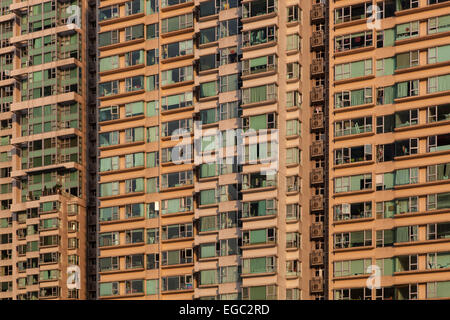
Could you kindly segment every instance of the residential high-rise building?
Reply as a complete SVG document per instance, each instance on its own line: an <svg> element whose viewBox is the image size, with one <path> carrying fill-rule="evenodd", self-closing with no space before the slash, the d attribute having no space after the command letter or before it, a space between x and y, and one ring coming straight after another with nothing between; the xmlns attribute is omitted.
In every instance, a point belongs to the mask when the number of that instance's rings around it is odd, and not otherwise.
<svg viewBox="0 0 450 320"><path fill-rule="evenodd" d="M118 3L100 0L98 12L99 83L98 88L99 164L99 279L99 299L319 299L324 297L325 259L324 229L326 201L326 138L324 122L326 60L324 34L326 10L325 5L294 1L259 0L253 1L221 0L200 1L170 0L135 0ZM310 107L310 91L322 90L322 101L314 101L314 108ZM309 40L314 38L313 29L322 34L322 42L311 49Z"/></svg>
<svg viewBox="0 0 450 320"><path fill-rule="evenodd" d="M96 211L94 202L89 203L87 195L96 190L95 180L90 179L96 172L95 166L89 174L89 153L95 154L96 144L89 146L88 137L91 133L88 121L89 101L92 114L95 110L95 93L88 98L88 84L96 84L89 76L88 67L92 68L88 51L88 17L92 10L87 1L2 1L0 24L0 58L1 62L0 99L1 111L0 182L0 299L85 299L96 296L96 287L92 286L89 294L88 281L95 280L95 268L88 278L88 246L95 248ZM95 266L95 251L91 254ZM88 221L89 212L93 218ZM90 55L95 57L95 49Z"/></svg>
<svg viewBox="0 0 450 320"><path fill-rule="evenodd" d="M449 153L450 143L449 105L450 53L450 6L448 1L424 0L378 1L337 1L329 3L330 26L329 30L330 80L329 98L331 105L328 125L330 129L329 160L330 172L329 222L329 297L336 299L428 299L449 297L450 274L448 270L450 253L449 237L450 223ZM374 271L374 276L367 278Z"/></svg>
<svg viewBox="0 0 450 320"><path fill-rule="evenodd" d="M450 168L450 1L442 0L327 1L323 0L99 0L3 0L0 6L0 299L136 299L159 300L188 299L209 300L429 299L450 297L450 189L448 185Z"/></svg>

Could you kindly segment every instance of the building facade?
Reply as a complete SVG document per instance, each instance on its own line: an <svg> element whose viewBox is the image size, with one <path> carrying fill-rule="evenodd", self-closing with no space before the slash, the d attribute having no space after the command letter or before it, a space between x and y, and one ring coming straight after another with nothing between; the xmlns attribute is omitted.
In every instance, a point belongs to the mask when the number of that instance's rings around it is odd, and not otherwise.
<svg viewBox="0 0 450 320"><path fill-rule="evenodd" d="M95 94L88 99L88 85L91 80L88 75L88 69L91 64L88 52L88 19L91 9L86 1L2 1L0 24L1 32L1 115L1 209L0 213L1 229L0 251L1 283L0 298L5 299L85 299L95 297L96 287L88 284L89 279L95 280L95 268L88 273L88 246L95 248L96 214L95 201L90 203L87 196L92 190L95 194L96 185L89 170L95 175L95 168L90 168L88 153L92 151L87 141L90 133L87 113L95 111ZM87 101L94 102L90 110ZM92 255L95 267L95 250ZM95 49L90 55L95 57ZM95 219L88 219L89 214Z"/></svg>
<svg viewBox="0 0 450 320"><path fill-rule="evenodd" d="M99 210L99 278L98 298L105 299L320 299L325 295L324 231L325 227L326 167L324 111L325 107L325 37L319 46L311 48L312 26L323 33L326 13L325 5L290 1L260 0L254 1L218 0L202 1L100 1L98 8L98 44ZM322 88L322 100L309 107L311 86ZM310 63L322 64L312 77ZM314 6L315 18L309 19Z"/></svg>
<svg viewBox="0 0 450 320"><path fill-rule="evenodd" d="M448 184L449 140L449 53L449 29L450 7L448 1L419 0L415 1L338 1L329 3L330 26L329 30L330 64L330 82L329 99L333 104L329 119L330 136L329 155L330 176L329 271L329 297L336 299L426 299L450 297L448 260L450 248L448 240L449 220ZM378 283L367 278L372 271L381 277Z"/></svg>

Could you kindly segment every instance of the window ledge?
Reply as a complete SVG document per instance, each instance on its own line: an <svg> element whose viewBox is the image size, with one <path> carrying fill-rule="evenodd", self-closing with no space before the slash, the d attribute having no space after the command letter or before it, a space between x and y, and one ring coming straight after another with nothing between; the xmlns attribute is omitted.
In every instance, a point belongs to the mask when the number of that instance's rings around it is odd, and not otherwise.
<svg viewBox="0 0 450 320"><path fill-rule="evenodd" d="M251 193L260 192L268 191L276 189L277 187L275 184L274 186L262 187L258 188L242 189L241 192L243 194Z"/></svg>
<svg viewBox="0 0 450 320"><path fill-rule="evenodd" d="M107 275L114 274L129 273L134 272L145 271L145 268L136 268L134 269L121 269L105 271L98 271L99 275Z"/></svg>
<svg viewBox="0 0 450 320"><path fill-rule="evenodd" d="M334 53L334 58L346 56L363 52L367 52L370 51L375 50L375 46L373 45L371 46L369 46L355 49L351 49Z"/></svg>
<svg viewBox="0 0 450 320"><path fill-rule="evenodd" d="M394 44L395 46L399 46L405 44L407 44L415 42L423 42L423 41L437 38L449 36L450 35L450 31L445 31L447 32L441 32L430 34L429 34L422 36L415 36L407 39L397 40L396 40Z"/></svg>
<svg viewBox="0 0 450 320"><path fill-rule="evenodd" d="M164 90L173 88L180 87L188 85L194 84L194 80L186 80L188 81L184 81L170 84L162 85L161 84L161 89L163 89ZM163 71L165 71L164 69Z"/></svg>
<svg viewBox="0 0 450 320"><path fill-rule="evenodd" d="M334 82L334 86L345 84L362 81L370 80L375 78L375 75L373 74L371 75L366 75L364 76L351 78L339 80L335 80Z"/></svg>
<svg viewBox="0 0 450 320"><path fill-rule="evenodd" d="M212 47L217 46L219 42L217 38L215 41L213 41L206 43L200 44L198 45L198 49L203 49Z"/></svg>
<svg viewBox="0 0 450 320"><path fill-rule="evenodd" d="M419 124L408 126L398 128L394 128L394 132L401 132L405 131L414 130L418 129L427 128L446 125L450 124L450 120L440 120L442 121L438 121L424 124Z"/></svg>
<svg viewBox="0 0 450 320"><path fill-rule="evenodd" d="M169 265L161 265L161 269L171 269L183 267L187 267L194 266L194 263L192 262L190 263L181 264Z"/></svg>
<svg viewBox="0 0 450 320"><path fill-rule="evenodd" d="M434 152L430 152L418 154L408 155L402 156L398 156L394 157L393 161L404 160L415 159L429 157L439 155L437 156L443 155L450 154L450 150L444 150L442 151Z"/></svg>
<svg viewBox="0 0 450 320"><path fill-rule="evenodd" d="M137 69L140 69L145 67L145 63L141 63L143 64L138 64L130 66L121 67L117 67L119 68L104 71L97 73L101 76L120 73L129 71Z"/></svg>
<svg viewBox="0 0 450 320"><path fill-rule="evenodd" d="M178 108L169 110L162 111L162 108L161 111L161 115L167 115L176 113L180 113L182 112L194 110L194 105L190 106L187 106L182 108Z"/></svg>
<svg viewBox="0 0 450 320"><path fill-rule="evenodd" d="M137 166L139 167L126 168L114 170L98 172L99 175L102 176L112 174L117 174L130 172L140 170L145 169L145 166Z"/></svg>
<svg viewBox="0 0 450 320"><path fill-rule="evenodd" d="M135 218L122 219L107 221L99 221L99 225L108 225L124 223L139 221L141 221L145 220L145 217L137 217Z"/></svg>
<svg viewBox="0 0 450 320"><path fill-rule="evenodd" d="M198 18L198 22L204 22L217 19L219 16L219 14L217 13L215 14L202 17L200 17Z"/></svg>
<svg viewBox="0 0 450 320"><path fill-rule="evenodd" d="M349 163L337 165L334 165L334 169L348 168L353 167L363 166L373 164L376 162L374 160L370 160L368 161L364 161Z"/></svg>
<svg viewBox="0 0 450 320"><path fill-rule="evenodd" d="M161 240L161 243L171 243L183 241L190 241L194 240L194 237L186 237L182 238L177 238L171 239ZM182 264L185 265L187 264Z"/></svg>
<svg viewBox="0 0 450 320"><path fill-rule="evenodd" d="M441 268L439 269L430 269L420 270L402 271L394 272L393 275L396 276L400 275L423 274L433 273L446 272L450 271L450 268Z"/></svg>
<svg viewBox="0 0 450 320"><path fill-rule="evenodd" d="M375 106L375 104L374 103L371 103L367 104L360 105L348 107L337 108L339 109L334 108L333 112L336 114L336 113L340 113L350 111L354 111L362 109L370 108Z"/></svg>
<svg viewBox="0 0 450 320"><path fill-rule="evenodd" d="M203 209L216 207L220 206L219 205L218 201L217 203L207 204L199 204L197 208L199 209Z"/></svg>
<svg viewBox="0 0 450 320"><path fill-rule="evenodd" d="M199 98L198 101L199 102L205 102L219 99L219 98L218 94L217 94L213 96L203 97Z"/></svg>
<svg viewBox="0 0 450 320"><path fill-rule="evenodd" d="M217 180L219 179L219 175L211 177L198 178L198 182L205 182Z"/></svg>
<svg viewBox="0 0 450 320"><path fill-rule="evenodd" d="M273 69L275 70L264 71L264 72L250 74L242 75L241 78L243 80L248 80L263 77L273 75L277 73L277 68Z"/></svg>
<svg viewBox="0 0 450 320"><path fill-rule="evenodd" d="M161 12L165 12L173 10L176 10L182 8L188 7L193 5L194 3L194 1L190 0L192 1L183 2L185 3L180 3L178 4L160 8Z"/></svg>
<svg viewBox="0 0 450 320"><path fill-rule="evenodd" d="M260 277L273 276L277 274L277 273L275 270L274 272L270 272L254 273L245 273L247 274L242 273L241 276L243 278L249 278Z"/></svg>
<svg viewBox="0 0 450 320"><path fill-rule="evenodd" d="M167 136L161 136L160 139L162 141L171 141L172 139L172 137L177 137L172 140L177 141L181 138L184 138L193 137L194 135L193 131L188 133L183 134L179 135L177 135L171 136L173 135Z"/></svg>
<svg viewBox="0 0 450 320"><path fill-rule="evenodd" d="M288 248L284 249L288 252L291 252L300 250L300 247L293 247L292 248Z"/></svg>
<svg viewBox="0 0 450 320"><path fill-rule="evenodd" d="M145 89L140 89L142 90L137 90L133 91L120 93L111 95L98 97L99 100L101 101L105 101L105 100L121 98L126 97L133 95L135 95L142 94L146 92Z"/></svg>
<svg viewBox="0 0 450 320"><path fill-rule="evenodd" d="M173 57L162 59L160 60L162 64L170 63L186 59L193 60L194 58L194 54L190 54L188 55L184 55Z"/></svg>
<svg viewBox="0 0 450 320"><path fill-rule="evenodd" d="M411 67L404 68L395 70L395 74L401 74L409 72L419 71L428 70L426 69L436 68L444 66L450 65L450 60L445 61L431 64L422 65Z"/></svg>
<svg viewBox="0 0 450 320"><path fill-rule="evenodd" d="M167 294L165 295L174 294L178 294L185 293L194 292L194 288L192 287L191 289L187 289L173 290L165 290L167 291L161 290L161 294Z"/></svg>
<svg viewBox="0 0 450 320"><path fill-rule="evenodd" d="M142 13L138 13L131 15L124 16L122 17L118 17L101 21L97 22L99 26L103 26L118 23L128 21L133 19L140 18L145 16L145 12L140 12Z"/></svg>
<svg viewBox="0 0 450 320"><path fill-rule="evenodd" d="M276 247L277 245L274 241L273 243L269 243L255 244L251 244L240 246L241 249L258 249L265 248Z"/></svg>
<svg viewBox="0 0 450 320"><path fill-rule="evenodd" d="M398 219L416 216L428 216L438 214L443 214L450 213L450 209L448 207L447 209L443 209L426 211L414 212L398 214L395 214L393 218L396 219Z"/></svg>
<svg viewBox="0 0 450 320"><path fill-rule="evenodd" d="M171 213L162 214L161 212L161 218L170 217L172 217L184 215L190 215L194 214L194 211L190 210L191 211L183 211Z"/></svg>
<svg viewBox="0 0 450 320"><path fill-rule="evenodd" d="M219 256L214 256L216 257L199 258L198 259L197 261L200 262L217 261L219 260Z"/></svg>
<svg viewBox="0 0 450 320"><path fill-rule="evenodd" d="M116 119L99 122L98 123L100 126L105 125L115 124L125 122L136 120L145 119L146 116L144 115L145 114L136 116L130 117L128 117Z"/></svg>
<svg viewBox="0 0 450 320"><path fill-rule="evenodd" d="M374 221L376 219L373 217L364 217L366 218L361 218L345 220L334 221L333 224L334 225L339 225L355 223L362 222Z"/></svg>
<svg viewBox="0 0 450 320"><path fill-rule="evenodd" d="M244 18L241 18L241 20L242 24L247 23L258 21L275 17L277 16L277 11L275 11L273 12L256 16ZM247 29L246 31L248 31Z"/></svg>
<svg viewBox="0 0 450 320"><path fill-rule="evenodd" d="M367 250L373 249L376 248L372 245L370 246L362 246L358 247L344 248L337 248L333 249L334 254L335 253L348 252L352 251Z"/></svg>
<svg viewBox="0 0 450 320"><path fill-rule="evenodd" d="M198 235L209 235L218 234L219 232L219 230L213 230L209 231L200 231L199 230Z"/></svg>
<svg viewBox="0 0 450 320"><path fill-rule="evenodd" d="M270 215L259 216L249 217L242 217L241 220L243 222L247 222L263 220L276 218L278 216L274 214Z"/></svg>
<svg viewBox="0 0 450 320"><path fill-rule="evenodd" d="M374 189L370 189L366 190L350 191L338 193L333 192L333 198L346 196L350 196L362 194L366 194L374 192Z"/></svg>
<svg viewBox="0 0 450 320"><path fill-rule="evenodd" d="M266 100L258 102L249 103L245 104L242 104L241 107L243 109L249 108L262 106L266 105L273 104L277 103L277 99L274 99L270 100Z"/></svg>
<svg viewBox="0 0 450 320"><path fill-rule="evenodd" d="M211 68L213 69L209 69L201 71L198 72L198 76L202 76L210 74L217 73L219 72L219 69L217 68Z"/></svg>
<svg viewBox="0 0 450 320"><path fill-rule="evenodd" d="M252 46L244 47L241 48L241 51L244 52L250 51L257 50L264 48L275 46L277 45L277 41L272 41L270 42L264 43Z"/></svg>
<svg viewBox="0 0 450 320"><path fill-rule="evenodd" d="M97 50L102 51L110 50L119 48L124 47L125 47L139 43L141 43L145 42L145 38L146 37L127 41L125 41L121 42L103 46L98 46Z"/></svg>
<svg viewBox="0 0 450 320"><path fill-rule="evenodd" d="M110 196L107 196L99 197L99 200L103 201L105 200L122 199L124 198L138 196L143 195L146 193L142 191L143 192L135 192L126 194L122 194Z"/></svg>
<svg viewBox="0 0 450 320"><path fill-rule="evenodd" d="M164 33L160 33L160 35L162 38L171 37L177 35L194 32L194 27L190 27L188 28L182 29L169 32Z"/></svg>
<svg viewBox="0 0 450 320"><path fill-rule="evenodd" d="M371 275L369 274L362 274L360 275L354 275L342 276L336 277L338 276L333 276L333 280L336 281L345 280L362 279L367 278Z"/></svg>
<svg viewBox="0 0 450 320"><path fill-rule="evenodd" d="M335 24L334 27L335 30L357 25L361 24L365 24L367 22L367 18L363 18L365 19L361 19L345 22L339 24Z"/></svg>
<svg viewBox="0 0 450 320"><path fill-rule="evenodd" d="M160 192L166 192L177 191L181 190L190 189L194 187L193 183L188 185L185 185L174 187L160 188Z"/></svg>
<svg viewBox="0 0 450 320"><path fill-rule="evenodd" d="M111 150L120 148L125 147L135 146L140 145L145 143L145 141L139 141L137 142L121 143L113 145L100 147L100 145L98 148L100 151Z"/></svg>

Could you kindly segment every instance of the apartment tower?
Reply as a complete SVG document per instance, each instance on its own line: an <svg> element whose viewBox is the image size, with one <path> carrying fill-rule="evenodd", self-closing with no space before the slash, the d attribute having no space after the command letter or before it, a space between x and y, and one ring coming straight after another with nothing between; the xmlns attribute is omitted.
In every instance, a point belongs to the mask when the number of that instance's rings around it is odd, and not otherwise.
<svg viewBox="0 0 450 320"><path fill-rule="evenodd" d="M99 1L98 6L98 173L99 177L98 298L106 299L320 299L325 297L326 261L325 231L328 224L326 215L327 169L325 119L327 115L325 18L327 11L324 4L295 1L265 0L250 1L224 0L133 0L129 1ZM322 42L309 46L319 36Z"/></svg>
<svg viewBox="0 0 450 320"><path fill-rule="evenodd" d="M330 174L329 197L329 297L336 299L430 299L450 297L449 245L450 225L450 189L449 185L450 143L450 106L449 102L450 78L450 5L449 1L423 0L403 0L374 2L352 1L329 2L330 26L329 31L330 63L330 86L328 98L332 105L328 124L330 129L329 160Z"/></svg>
<svg viewBox="0 0 450 320"><path fill-rule="evenodd" d="M91 57L95 55L95 50L88 54L88 14L96 7L90 8L87 1L2 1L0 23L1 42L0 46L1 74L0 86L1 124L0 168L1 173L0 244L0 299L87 299L96 295L95 285L88 288L88 279L95 280L95 268L88 273L88 247L95 248L96 219L95 200L89 204L87 194L95 193L96 185L91 176L96 174L96 168L88 166L89 153L95 154L96 143L91 150L88 139L90 132L88 113L95 111L95 95L88 98L88 85L92 79L87 75ZM95 266L95 251L90 255L94 258L91 264ZM94 219L88 219L89 213ZM90 120L95 124L95 117Z"/></svg>

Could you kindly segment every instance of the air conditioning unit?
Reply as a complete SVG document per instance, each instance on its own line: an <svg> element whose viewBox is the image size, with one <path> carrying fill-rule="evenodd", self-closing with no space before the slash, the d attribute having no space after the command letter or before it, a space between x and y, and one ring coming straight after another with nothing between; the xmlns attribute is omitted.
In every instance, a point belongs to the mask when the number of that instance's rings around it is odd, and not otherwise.
<svg viewBox="0 0 450 320"><path fill-rule="evenodd" d="M313 250L310 255L310 262L311 266L318 266L323 265L324 261L323 250Z"/></svg>
<svg viewBox="0 0 450 320"><path fill-rule="evenodd" d="M311 227L311 231L310 231L312 240L313 239L315 238L319 238L323 237L323 224L321 223L312 223Z"/></svg>
<svg viewBox="0 0 450 320"><path fill-rule="evenodd" d="M323 210L323 197L319 195L317 196L313 196L310 201L310 207L311 211L319 211Z"/></svg>
<svg viewBox="0 0 450 320"><path fill-rule="evenodd" d="M323 281L321 277L314 277L312 278L314 279L310 280L310 289L311 293L319 293L323 292Z"/></svg>
<svg viewBox="0 0 450 320"><path fill-rule="evenodd" d="M323 180L324 175L324 171L323 168L316 168L312 170L311 175L311 184L318 184L323 183L324 179Z"/></svg>

